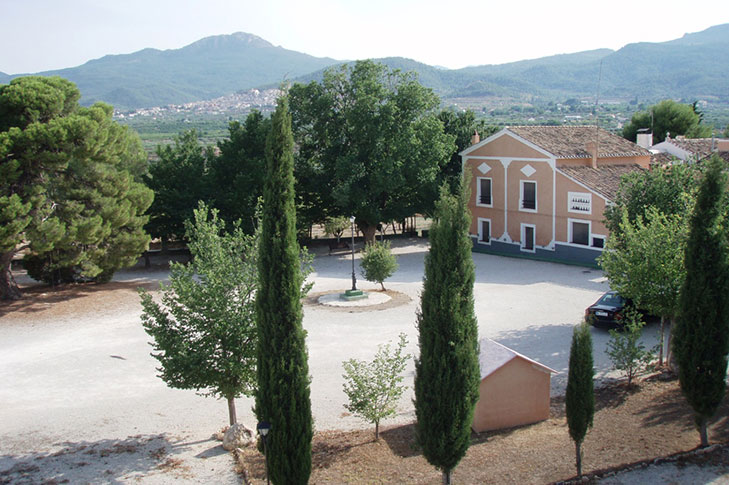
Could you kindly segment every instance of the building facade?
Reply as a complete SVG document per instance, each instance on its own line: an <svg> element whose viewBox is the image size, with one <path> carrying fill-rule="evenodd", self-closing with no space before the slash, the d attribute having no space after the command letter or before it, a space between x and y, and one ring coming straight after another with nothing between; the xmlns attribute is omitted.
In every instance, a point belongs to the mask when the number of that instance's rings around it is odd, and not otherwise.
<svg viewBox="0 0 729 485"><path fill-rule="evenodd" d="M627 140L595 127L553 126L508 127L482 141L474 138L472 146L461 152L464 172L470 174L471 199L469 205L472 216L471 233L475 251L593 266L604 247L608 232L603 220L603 211L614 197L622 174L650 168L650 152Z"/></svg>

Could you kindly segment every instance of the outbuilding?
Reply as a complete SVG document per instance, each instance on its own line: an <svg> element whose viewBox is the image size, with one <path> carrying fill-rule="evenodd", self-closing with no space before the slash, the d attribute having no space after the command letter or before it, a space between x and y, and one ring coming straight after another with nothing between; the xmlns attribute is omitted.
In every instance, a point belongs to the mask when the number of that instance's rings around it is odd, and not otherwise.
<svg viewBox="0 0 729 485"><path fill-rule="evenodd" d="M476 405L472 428L477 432L507 428L537 422L548 418L550 410L550 391L551 373L556 373L556 371L485 337L480 342L480 353L479 357L481 378L479 400Z"/></svg>

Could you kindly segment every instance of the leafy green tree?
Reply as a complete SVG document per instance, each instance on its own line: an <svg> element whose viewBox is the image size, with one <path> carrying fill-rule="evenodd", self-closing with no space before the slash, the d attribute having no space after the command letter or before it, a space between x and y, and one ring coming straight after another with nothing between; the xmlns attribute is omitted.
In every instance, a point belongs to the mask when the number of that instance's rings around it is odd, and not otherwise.
<svg viewBox="0 0 729 485"><path fill-rule="evenodd" d="M665 216L677 215L686 216L690 213L696 192L699 169L693 165L678 164L667 167L655 167L650 170L635 172L625 175L621 179L618 191L612 205L607 206L604 213L607 227L613 237L622 238L622 232L621 225L623 217L623 211L627 211L628 221L633 225L638 217L646 217L648 208L652 207Z"/></svg>
<svg viewBox="0 0 729 485"><path fill-rule="evenodd" d="M452 190L456 190L462 176L462 160L459 154L461 151L471 146L471 140L474 132L478 132L482 140L498 131L498 127L487 125L486 121L482 119L476 119L475 113L471 110L460 111L453 108L442 109L438 114L438 117L443 124L445 133L455 136L456 149L452 154L447 164L443 167L439 177L439 183L448 183Z"/></svg>
<svg viewBox="0 0 729 485"><path fill-rule="evenodd" d="M298 190L308 198L301 205L318 208L322 221L326 215L354 215L368 243L373 241L378 224L385 221L400 220L419 212L427 212L432 206L440 172L455 151L454 136L443 133L443 124L437 117L438 98L432 91L419 84L412 73L405 74L370 61L359 61L326 71L321 82L293 86L290 91L293 119L299 151L297 166ZM336 211L327 212L332 206Z"/></svg>
<svg viewBox="0 0 729 485"><path fill-rule="evenodd" d="M607 345L606 352L613 364L614 369L624 372L628 380L628 387L632 386L633 378L645 370L652 359L652 352L646 349L644 345L640 341L642 330L645 324L642 320L640 315L633 307L626 312L624 319L624 327L620 330L610 329L610 338Z"/></svg>
<svg viewBox="0 0 729 485"><path fill-rule="evenodd" d="M393 350L388 342L385 346L380 345L373 361L369 362L353 359L343 362L344 373L343 377L345 381L343 387L349 401L345 406L347 410L375 425L375 440L379 440L379 425L380 421L396 414L397 404L407 386L401 385L403 378L402 374L405 368L407 361L411 358L410 354L402 355L407 342L405 334L400 334L398 346Z"/></svg>
<svg viewBox="0 0 729 485"><path fill-rule="evenodd" d="M360 264L362 269L364 278L368 281L379 283L383 291L385 291L384 280L390 277L398 268L397 258L391 253L391 246L389 241L377 241L365 245Z"/></svg>
<svg viewBox="0 0 729 485"><path fill-rule="evenodd" d="M691 219L691 226L685 253L686 276L680 299L680 311L673 342L674 350L679 368L679 376L682 392L693 409L702 447L708 446L707 422L716 412L726 390L727 358L729 351L729 259L725 228L721 226L725 219L724 209L727 179L722 162L715 154L708 163L708 169L701 184Z"/></svg>
<svg viewBox="0 0 729 485"><path fill-rule="evenodd" d="M137 135L112 120L112 108L100 102L86 109L78 105L80 93L73 83L58 77L26 77L13 79L10 84L0 86L0 219L0 298L20 298L20 293L10 271L10 263L17 253L27 248L32 274L51 283L62 278L58 274L107 281L118 268L134 263L147 246L150 239L142 229L147 217L143 215L152 201L153 194L139 182L146 169L146 158Z"/></svg>
<svg viewBox="0 0 729 485"><path fill-rule="evenodd" d="M243 124L234 120L229 126L229 138L219 144L220 154L210 160L209 174L212 204L220 211L222 217L229 221L240 220L244 230L249 233L253 233L257 203L263 192L265 168L265 148L266 138L271 127L271 120L255 110L248 115Z"/></svg>
<svg viewBox="0 0 729 485"><path fill-rule="evenodd" d="M468 193L463 182L457 195L452 195L443 187L430 231L430 249L425 259L425 274L420 309L417 315L420 355L415 364L415 401L417 438L426 459L443 473L444 483L450 483L451 472L468 450L474 409L479 396L480 371L478 357L478 331L474 308L473 286L475 277L474 265L471 253L472 246L469 235L470 217L467 207Z"/></svg>
<svg viewBox="0 0 729 485"><path fill-rule="evenodd" d="M638 130L645 128L652 129L654 144L664 141L668 133L672 136L684 135L689 138L704 138L712 136L711 126L701 124L701 115L695 111L691 104L682 104L668 99L662 101L655 105L651 106L645 111L638 112L633 115L630 122L623 127L623 137L632 141L636 141Z"/></svg>
<svg viewBox="0 0 729 485"><path fill-rule="evenodd" d="M188 244L193 259L189 265L171 263L170 285L160 285L161 301L155 301L150 293L140 289L142 308L142 324L149 335L153 337L154 357L160 362L159 375L171 388L194 389L203 394L227 399L230 425L236 424L235 397L252 396L256 386L256 343L255 292L258 284L257 263L257 236L246 235L238 225L229 233L225 232L225 222L218 217L217 209L210 210L200 201L199 208L193 211L194 221L186 223Z"/></svg>
<svg viewBox="0 0 729 485"><path fill-rule="evenodd" d="M336 237L339 244L340 239L345 229L349 228L351 223L347 217L343 216L337 216L335 217L328 217L325 221L324 225L325 231L328 234Z"/></svg>
<svg viewBox="0 0 729 485"><path fill-rule="evenodd" d="M609 237L605 249L598 260L610 283L610 287L624 297L633 301L636 306L647 311L651 314L661 316L661 341L659 345L659 365L663 365L664 335L664 325L666 320L672 323L679 311L680 292L685 278L684 251L688 234L688 226L681 214L665 215L652 206L647 209L645 219L639 215L633 224L629 221L627 209L623 209L623 218L620 225L621 238Z"/></svg>
<svg viewBox="0 0 729 485"><path fill-rule="evenodd" d="M147 186L155 192L154 201L150 209L150 220L147 227L153 237L160 237L164 243L169 240L181 240L185 234L185 221L190 220L199 200L209 202L211 197L208 179L209 166L214 157L212 147L205 147L201 144L198 131L190 130L182 133L176 138L173 145L158 146L156 151L158 160L150 163L149 174L145 179Z"/></svg>
<svg viewBox="0 0 729 485"><path fill-rule="evenodd" d="M302 324L303 314L300 290L303 282L298 245L296 239L296 216L294 198L293 153L294 147L287 96L283 95L278 101L266 147L266 170L259 256L259 286L256 298L256 311L258 322L257 376L258 388L256 395L255 412L259 420L271 423L272 427L267 438L268 471L274 484L307 484L311 469L311 455L312 423L307 352Z"/></svg>
<svg viewBox="0 0 729 485"><path fill-rule="evenodd" d="M569 434L575 443L576 463L577 475L582 476L582 457L581 446L588 430L592 426L595 408L594 386L593 382L594 370L590 326L584 322L573 329L569 361L568 379L566 393L566 412Z"/></svg>

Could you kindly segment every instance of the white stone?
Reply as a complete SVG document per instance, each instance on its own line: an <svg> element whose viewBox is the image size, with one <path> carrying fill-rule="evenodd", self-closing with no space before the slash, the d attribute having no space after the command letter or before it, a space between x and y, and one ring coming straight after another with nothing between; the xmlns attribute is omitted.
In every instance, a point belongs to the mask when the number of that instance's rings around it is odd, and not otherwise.
<svg viewBox="0 0 729 485"><path fill-rule="evenodd" d="M242 448L247 446L250 444L255 442L255 436L253 431L240 423L238 423L231 426L225 433L223 439L223 448L228 451L231 451L236 448Z"/></svg>
<svg viewBox="0 0 729 485"><path fill-rule="evenodd" d="M378 305L388 301L392 298L384 292L370 291L366 291L367 298L347 301L340 298L340 293L333 293L322 295L318 300L319 304L328 306L345 307L362 307Z"/></svg>

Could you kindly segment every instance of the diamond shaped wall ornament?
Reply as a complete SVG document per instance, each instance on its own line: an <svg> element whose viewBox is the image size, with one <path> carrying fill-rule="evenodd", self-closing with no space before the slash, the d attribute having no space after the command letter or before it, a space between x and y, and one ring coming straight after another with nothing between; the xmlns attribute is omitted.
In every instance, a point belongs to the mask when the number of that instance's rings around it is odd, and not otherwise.
<svg viewBox="0 0 729 485"><path fill-rule="evenodd" d="M525 165L521 170L521 171L525 176L529 177L535 173L537 171L530 165Z"/></svg>
<svg viewBox="0 0 729 485"><path fill-rule="evenodd" d="M483 163L477 167L479 171L483 174L484 174L488 173L491 169L491 167L487 164L485 162Z"/></svg>

